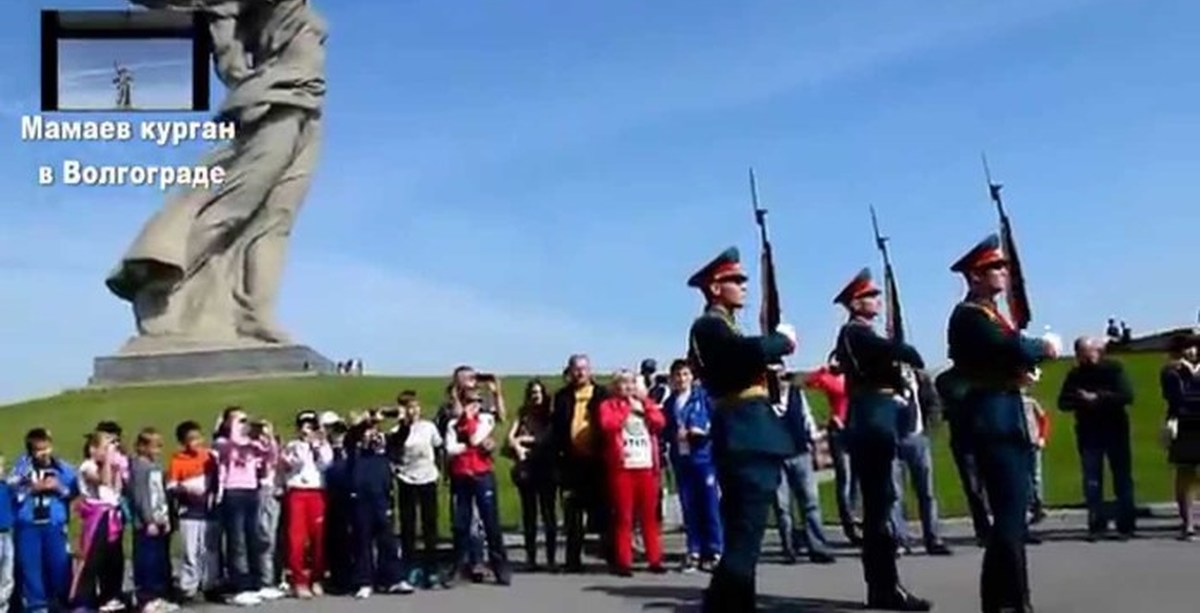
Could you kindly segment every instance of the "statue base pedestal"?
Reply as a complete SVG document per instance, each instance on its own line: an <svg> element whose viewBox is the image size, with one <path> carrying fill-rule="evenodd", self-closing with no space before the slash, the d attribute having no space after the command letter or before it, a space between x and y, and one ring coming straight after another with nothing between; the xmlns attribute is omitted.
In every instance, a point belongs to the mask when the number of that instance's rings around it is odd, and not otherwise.
<svg viewBox="0 0 1200 613"><path fill-rule="evenodd" d="M253 346L135 352L124 350L117 355L94 358L93 376L89 380L89 386L104 386L222 380L324 374L332 374L335 370L333 362L307 346L290 344L286 345L261 344Z"/></svg>

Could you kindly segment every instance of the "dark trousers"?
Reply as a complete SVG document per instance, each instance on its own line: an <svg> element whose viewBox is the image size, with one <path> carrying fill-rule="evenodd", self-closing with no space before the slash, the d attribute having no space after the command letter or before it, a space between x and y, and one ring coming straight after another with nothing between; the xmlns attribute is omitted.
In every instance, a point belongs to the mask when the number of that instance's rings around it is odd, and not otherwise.
<svg viewBox="0 0 1200 613"><path fill-rule="evenodd" d="M404 572L406 577L416 570L422 570L428 578L436 572L438 528L437 505L437 482L419 485L413 485L398 480L398 503L400 519L400 539ZM418 510L420 515L420 530L422 541L422 549L419 555L417 550Z"/></svg>
<svg viewBox="0 0 1200 613"><path fill-rule="evenodd" d="M575 460L568 462L563 472L563 506L566 534L566 564L569 569L577 570L582 567L582 557L585 534L591 529L600 533L604 558L609 562L613 561L608 516L606 470L602 462L595 460Z"/></svg>
<svg viewBox="0 0 1200 613"><path fill-rule="evenodd" d="M16 564L23 611L35 611L65 605L69 594L71 581L71 565L68 553L67 530L63 525L42 525L18 524L15 531L15 547L18 559Z"/></svg>
<svg viewBox="0 0 1200 613"><path fill-rule="evenodd" d="M893 464L896 458L896 442L884 436L860 436L851 443L851 456L852 470L859 480L862 498L863 526L862 564L869 595L888 595L900 585L896 561L896 542L891 523L893 507L897 498L893 478Z"/></svg>
<svg viewBox="0 0 1200 613"><path fill-rule="evenodd" d="M326 566L329 570L327 587L334 593L344 593L352 591L354 562L353 551L354 547L350 498L340 490L326 490L325 543Z"/></svg>
<svg viewBox="0 0 1200 613"><path fill-rule="evenodd" d="M837 508L840 522L844 531L847 535L854 534L855 522L854 510L857 506L859 490L858 480L851 467L848 439L848 435L845 428L829 429L829 449L835 474L835 487Z"/></svg>
<svg viewBox="0 0 1200 613"><path fill-rule="evenodd" d="M784 458L765 454L730 454L717 460L717 479L721 489L720 509L723 532L724 552L705 593L702 608L703 613L719 613L755 610L756 590L756 570L769 511L775 502Z"/></svg>
<svg viewBox="0 0 1200 613"><path fill-rule="evenodd" d="M108 539L108 523L106 519L101 519L96 529L97 533L93 537L76 581L74 601L75 606L94 610L106 603L123 598L124 570L125 559L122 540L118 538L114 540ZM115 514L119 511L108 511Z"/></svg>
<svg viewBox="0 0 1200 613"><path fill-rule="evenodd" d="M470 531L473 516L472 509L476 510L483 523L489 561L494 571L498 572L507 562L507 556L500 527L497 493L494 472L469 476L453 476L451 483L451 491L454 501L453 531L454 535L454 552L456 565L461 568L469 561Z"/></svg>
<svg viewBox="0 0 1200 613"><path fill-rule="evenodd" d="M225 491L220 510L222 529L225 538L227 558L225 558L226 570L230 588L235 592L259 591L263 585L262 573L260 560L262 548L259 536L259 522L260 499L258 490L234 490Z"/></svg>
<svg viewBox="0 0 1200 613"><path fill-rule="evenodd" d="M519 493L520 499L525 550L527 563L534 567L537 563L537 548L536 544L538 520L540 514L545 539L546 561L552 567L556 564L557 536L557 515L556 508L557 488L552 471L530 466L524 469L520 468L514 469L513 479Z"/></svg>
<svg viewBox="0 0 1200 613"><path fill-rule="evenodd" d="M133 539L133 570L135 591L138 603L143 604L165 598L169 595L172 573L170 555L170 533L151 536L143 529L135 531Z"/></svg>
<svg viewBox="0 0 1200 613"><path fill-rule="evenodd" d="M950 422L950 447L971 517L976 539L985 539L991 527L991 515L977 459L969 433L965 426Z"/></svg>
<svg viewBox="0 0 1200 613"><path fill-rule="evenodd" d="M980 470L994 517L994 523L987 537L981 576L981 597L984 612L988 613L1008 607L1024 610L1029 600L1029 590L1025 547L1027 532L1026 513L1028 508L1030 485L1030 456L1027 442L1023 440L991 440L977 445L976 452Z"/></svg>
<svg viewBox="0 0 1200 613"><path fill-rule="evenodd" d="M1107 457L1113 480L1113 488L1116 501L1116 522L1118 531L1127 534L1135 531L1136 515L1129 432L1127 427L1098 433L1092 436L1077 436L1077 445L1081 459L1083 490L1088 510L1089 531L1095 533L1107 530L1108 518L1104 503L1104 461Z"/></svg>
<svg viewBox="0 0 1200 613"><path fill-rule="evenodd" d="M375 500L365 497L357 497L351 500L351 512L353 516L353 540L354 572L353 583L356 588L390 587L399 581L399 551L390 512L390 500L386 499Z"/></svg>

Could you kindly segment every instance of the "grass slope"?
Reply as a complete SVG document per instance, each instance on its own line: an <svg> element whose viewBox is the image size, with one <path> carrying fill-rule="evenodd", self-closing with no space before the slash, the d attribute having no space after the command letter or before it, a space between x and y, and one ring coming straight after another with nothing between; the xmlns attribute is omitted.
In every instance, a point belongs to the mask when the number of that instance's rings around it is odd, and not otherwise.
<svg viewBox="0 0 1200 613"><path fill-rule="evenodd" d="M420 395L427 417L432 417L447 379L441 378L379 377L323 377L72 391L52 397L0 407L0 451L12 461L21 451L24 432L38 425L52 429L60 455L76 463L80 459L83 435L102 419L114 419L123 425L129 443L139 429L148 425L160 430L168 441L168 454L173 450L173 429L178 422L191 418L210 428L224 406L237 404L287 430L296 411L305 408L331 409L346 412L390 403L401 389L413 389ZM1155 441L1164 410L1158 390L1158 371L1164 359L1156 355L1134 355L1120 358L1126 365L1137 396L1132 409L1134 464L1138 500L1171 500L1171 477L1164 453ZM1070 416L1058 411L1053 400L1071 363L1063 361L1047 365L1035 393L1052 416L1051 438L1045 457L1046 502L1053 505L1078 504L1082 499L1079 459L1075 449ZM966 509L948 447L944 427L935 432L935 483L943 516L962 515ZM509 460L501 459L497 468L503 524L512 529L519 521L519 502L509 477ZM511 414L517 409L527 376L512 376L504 379L504 394ZM821 490L826 517L835 517L832 493L828 485ZM815 393L811 398L815 412L824 413L827 408L823 397Z"/></svg>

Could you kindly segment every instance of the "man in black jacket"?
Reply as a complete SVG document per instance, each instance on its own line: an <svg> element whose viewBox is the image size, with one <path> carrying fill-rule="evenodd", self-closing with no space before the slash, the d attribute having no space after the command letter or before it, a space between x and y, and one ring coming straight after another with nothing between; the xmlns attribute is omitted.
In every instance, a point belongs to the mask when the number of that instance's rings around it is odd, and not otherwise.
<svg viewBox="0 0 1200 613"><path fill-rule="evenodd" d="M569 359L566 374L567 384L553 395L550 436L561 467L564 514L567 544L565 572L582 573L582 552L585 533L591 529L600 532L604 557L611 562L607 516L607 487L602 451L602 436L599 428L598 407L607 395L607 390L592 379L589 357L578 353Z"/></svg>
<svg viewBox="0 0 1200 613"><path fill-rule="evenodd" d="M1061 410L1074 413L1076 420L1075 430L1077 445L1081 458L1084 494L1088 508L1089 540L1095 540L1107 530L1108 520L1104 512L1103 491L1103 464L1106 456L1113 476L1117 507L1116 525L1122 540L1133 535L1135 528L1134 486L1132 477L1129 416L1127 408L1133 401L1132 387L1121 364L1114 360L1102 358L1103 344L1097 339L1082 337L1075 342L1076 365L1066 376L1058 398L1058 405Z"/></svg>

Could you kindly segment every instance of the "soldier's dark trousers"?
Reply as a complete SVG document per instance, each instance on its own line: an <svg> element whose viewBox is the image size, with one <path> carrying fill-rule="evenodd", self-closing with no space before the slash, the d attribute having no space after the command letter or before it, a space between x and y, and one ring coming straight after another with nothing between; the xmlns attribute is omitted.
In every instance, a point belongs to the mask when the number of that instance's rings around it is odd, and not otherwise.
<svg viewBox="0 0 1200 613"><path fill-rule="evenodd" d="M863 436L853 438L850 448L852 471L858 477L862 497L863 529L862 561L865 581L870 595L887 595L895 590L899 584L896 560L896 543L890 520L896 497L894 489L893 466L896 456L895 441L881 436Z"/></svg>
<svg viewBox="0 0 1200 613"><path fill-rule="evenodd" d="M1029 502L1031 461L1027 442L1013 439L981 441L976 447L976 454L985 489L992 508L994 523L987 537L981 577L981 596L983 613L990 613L1010 608L1016 611L1025 611L1029 601L1029 591L1025 549L1027 530L1026 515Z"/></svg>
<svg viewBox="0 0 1200 613"><path fill-rule="evenodd" d="M721 490L720 510L723 532L724 552L704 596L702 613L751 613L755 611L756 589L755 584L756 570L769 511L776 497L776 491L780 481L783 458L764 454L730 454L717 461L717 477Z"/></svg>
<svg viewBox="0 0 1200 613"><path fill-rule="evenodd" d="M991 527L991 519L976 455L966 426L950 422L950 447L970 513L975 534L978 539L985 539Z"/></svg>

